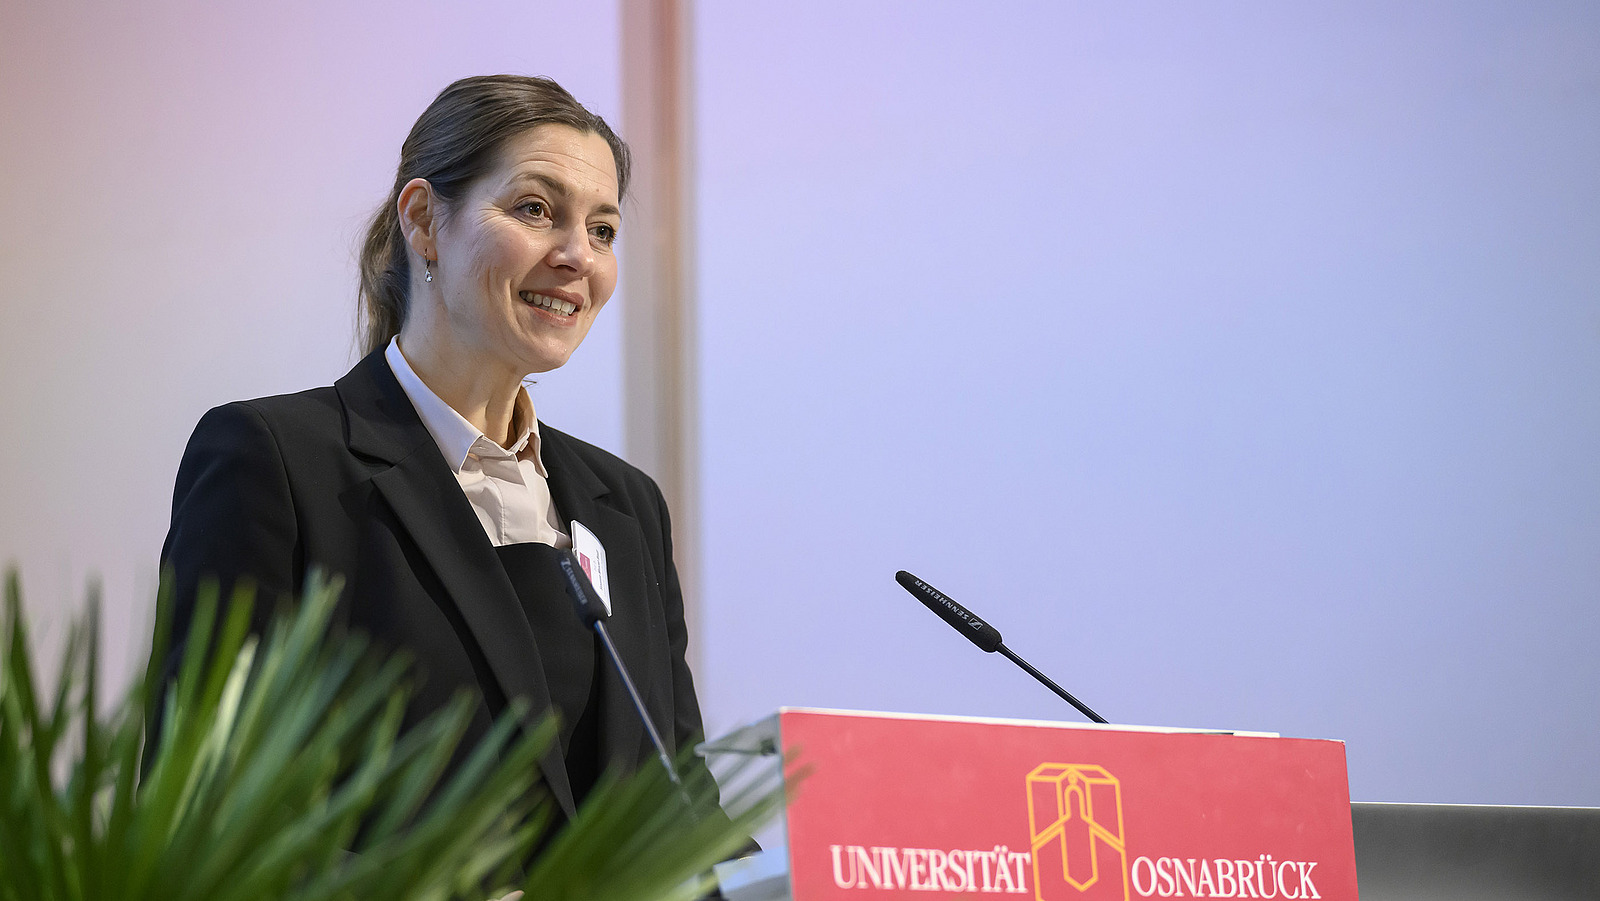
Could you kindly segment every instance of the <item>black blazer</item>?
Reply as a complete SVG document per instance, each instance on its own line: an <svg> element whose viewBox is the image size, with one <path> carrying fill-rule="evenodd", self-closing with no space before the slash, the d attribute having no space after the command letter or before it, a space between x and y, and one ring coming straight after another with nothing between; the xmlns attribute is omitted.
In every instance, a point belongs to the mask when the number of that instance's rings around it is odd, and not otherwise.
<svg viewBox="0 0 1600 901"><path fill-rule="evenodd" d="M300 591L308 566L320 566L347 578L339 619L389 647L410 649L424 678L407 717L413 721L445 704L462 686L476 691L479 704L457 760L473 746L512 697L527 698L535 717L552 704L531 628L505 571L451 471L380 352L367 356L332 387L233 403L211 410L201 419L186 449L176 482L172 521L162 554L176 576L169 673L180 659L199 578L217 575L225 589L239 576L254 577L259 587L257 627L264 626L274 600ZM541 449L556 510L564 520L578 519L593 531L606 549L613 615L607 625L665 741L680 748L701 736L701 717L685 656L687 637L665 503L654 480L614 455L541 424ZM612 667L603 663L601 741L603 760L635 764L655 755ZM553 747L543 760L544 779L568 818L576 811L560 748Z"/></svg>

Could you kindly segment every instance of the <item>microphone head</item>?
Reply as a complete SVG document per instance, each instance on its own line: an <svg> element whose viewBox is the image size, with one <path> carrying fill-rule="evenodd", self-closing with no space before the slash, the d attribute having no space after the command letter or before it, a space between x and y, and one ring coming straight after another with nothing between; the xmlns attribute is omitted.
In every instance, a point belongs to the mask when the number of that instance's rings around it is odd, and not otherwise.
<svg viewBox="0 0 1600 901"><path fill-rule="evenodd" d="M906 571L896 572L896 581L921 602L985 652L995 652L1003 642L1001 633L952 599Z"/></svg>
<svg viewBox="0 0 1600 901"><path fill-rule="evenodd" d="M590 581L569 549L559 554L558 563L566 582L566 590L575 603L579 617L585 625L592 628L595 624L608 618L609 614L604 604L599 598Z"/></svg>

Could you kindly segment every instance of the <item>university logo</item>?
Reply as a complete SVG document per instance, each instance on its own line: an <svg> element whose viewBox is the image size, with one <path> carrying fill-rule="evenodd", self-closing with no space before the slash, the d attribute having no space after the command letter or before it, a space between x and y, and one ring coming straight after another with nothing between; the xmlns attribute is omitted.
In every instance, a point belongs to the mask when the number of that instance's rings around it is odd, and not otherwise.
<svg viewBox="0 0 1600 901"><path fill-rule="evenodd" d="M1044 763L1027 775L1028 808L1035 901L1130 901L1128 871L1119 781L1099 765Z"/></svg>

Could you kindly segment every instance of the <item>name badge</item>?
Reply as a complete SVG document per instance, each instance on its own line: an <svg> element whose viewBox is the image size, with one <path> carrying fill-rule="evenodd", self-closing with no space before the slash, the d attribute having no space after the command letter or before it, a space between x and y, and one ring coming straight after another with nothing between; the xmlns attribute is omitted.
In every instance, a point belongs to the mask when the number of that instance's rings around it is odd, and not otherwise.
<svg viewBox="0 0 1600 901"><path fill-rule="evenodd" d="M583 571L590 581L609 615L612 611L607 572L605 551L597 536L579 521L571 520L571 535L575 554Z"/></svg>

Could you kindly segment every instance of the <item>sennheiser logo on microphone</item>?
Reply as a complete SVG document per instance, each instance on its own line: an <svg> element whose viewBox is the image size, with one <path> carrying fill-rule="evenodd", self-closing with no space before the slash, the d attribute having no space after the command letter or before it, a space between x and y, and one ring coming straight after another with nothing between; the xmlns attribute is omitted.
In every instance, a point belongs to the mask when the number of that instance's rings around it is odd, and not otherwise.
<svg viewBox="0 0 1600 901"><path fill-rule="evenodd" d="M969 625L975 628L981 627L981 622L967 610L944 594L921 580L917 580L916 584L948 610Z"/></svg>

